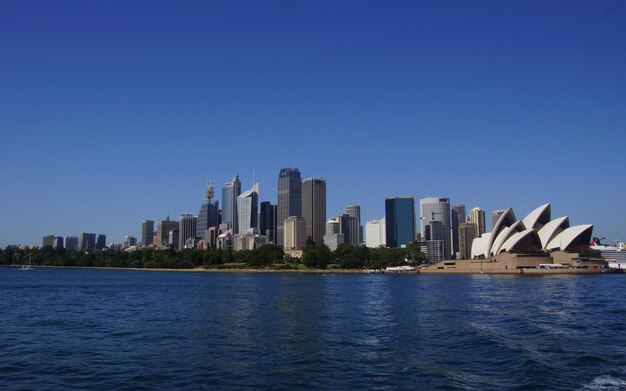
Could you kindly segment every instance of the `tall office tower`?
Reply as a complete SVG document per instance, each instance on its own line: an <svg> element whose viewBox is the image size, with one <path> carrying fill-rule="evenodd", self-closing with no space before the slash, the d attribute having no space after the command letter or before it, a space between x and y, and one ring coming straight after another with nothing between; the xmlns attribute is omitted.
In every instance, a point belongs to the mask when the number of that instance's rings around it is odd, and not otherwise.
<svg viewBox="0 0 626 391"><path fill-rule="evenodd" d="M450 203L449 198L428 197L420 199L420 220L421 232L423 239L430 240L426 235L426 226L433 221L439 221L444 225L448 232L448 234L440 240L444 240L444 259L450 259L452 255L450 224Z"/></svg>
<svg viewBox="0 0 626 391"><path fill-rule="evenodd" d="M241 234L254 233L258 232L258 183L255 183L251 189L241 194L237 197L238 229L236 233Z"/></svg>
<svg viewBox="0 0 626 391"><path fill-rule="evenodd" d="M55 237L54 244L53 243L54 248L64 248L64 241L63 237L57 236L59 237Z"/></svg>
<svg viewBox="0 0 626 391"><path fill-rule="evenodd" d="M79 236L79 247L80 251L86 251L95 249L96 235L97 234L91 233L81 233Z"/></svg>
<svg viewBox="0 0 626 391"><path fill-rule="evenodd" d="M465 205L461 204L455 204L451 206L451 219L452 241L452 253L456 258L456 253L460 251L459 242L459 224L466 222L466 214Z"/></svg>
<svg viewBox="0 0 626 391"><path fill-rule="evenodd" d="M501 216L504 214L505 210L504 210L497 209L492 212L491 221L491 225L493 231L493 228Z"/></svg>
<svg viewBox="0 0 626 391"><path fill-rule="evenodd" d="M325 232L326 212L326 183L325 179L310 178L305 180L302 184L302 216L305 220L306 226L306 237L311 239L317 244L321 243Z"/></svg>
<svg viewBox="0 0 626 391"><path fill-rule="evenodd" d="M345 213L356 220L357 230L355 240L357 245L360 245L363 241L363 228L361 224L361 220L360 205L350 205L345 208Z"/></svg>
<svg viewBox="0 0 626 391"><path fill-rule="evenodd" d="M222 190L222 224L228 224L233 234L237 233L237 225L238 221L237 212L237 198L241 193L241 183L238 174L231 181L226 183Z"/></svg>
<svg viewBox="0 0 626 391"><path fill-rule="evenodd" d="M429 221L425 228L425 237L426 241L440 241L443 245L443 259L450 259L450 255L446 251L446 240L450 243L450 228L439 221Z"/></svg>
<svg viewBox="0 0 626 391"><path fill-rule="evenodd" d="M260 204L259 224L259 228L260 234L266 236L268 243L276 243L276 205L272 205L269 201L265 201Z"/></svg>
<svg viewBox="0 0 626 391"><path fill-rule="evenodd" d="M189 239L193 239L196 237L197 217L192 214L186 213L180 215L179 228L179 233L178 248L181 249L185 248L185 242Z"/></svg>
<svg viewBox="0 0 626 391"><path fill-rule="evenodd" d="M476 207L471 209L470 214L470 223L476 224L477 228L477 237L480 236L486 232L485 227L485 212L480 207Z"/></svg>
<svg viewBox="0 0 626 391"><path fill-rule="evenodd" d="M415 227L416 223L415 216L415 200L413 196L407 197L393 197L385 199L385 228L386 246L392 248L402 247L415 240Z"/></svg>
<svg viewBox="0 0 626 391"><path fill-rule="evenodd" d="M144 246L149 246L153 244L154 238L154 221L152 220L144 220L142 223L142 227L141 244Z"/></svg>
<svg viewBox="0 0 626 391"><path fill-rule="evenodd" d="M340 224L339 219L336 217L330 219L326 222L325 229L325 234L328 235L332 235L341 233Z"/></svg>
<svg viewBox="0 0 626 391"><path fill-rule="evenodd" d="M178 246L178 239L174 243L169 241L169 232L173 230L179 230L179 221L170 221L169 216L167 216L166 220L160 221L157 224L156 244L157 248L168 247L173 244L174 246Z"/></svg>
<svg viewBox="0 0 626 391"><path fill-rule="evenodd" d="M356 218L344 213L337 217L339 224L339 228L340 232L344 237L344 243L351 244L355 246L359 246L360 244L358 240L359 236L359 227L358 222Z"/></svg>
<svg viewBox="0 0 626 391"><path fill-rule="evenodd" d="M219 224L219 204L217 200L214 200L214 187L209 183L205 192L206 202L202 203L198 215L196 237L200 240L205 240L205 234L208 229L212 227L218 228Z"/></svg>
<svg viewBox="0 0 626 391"><path fill-rule="evenodd" d="M304 218L295 216L291 216L284 221L284 236L283 241L285 250L300 250L304 249L307 240L306 237L306 224Z"/></svg>
<svg viewBox="0 0 626 391"><path fill-rule="evenodd" d="M460 223L458 228L459 244L460 259L471 259L471 248L473 239L477 237L477 229L476 224L472 223Z"/></svg>
<svg viewBox="0 0 626 391"><path fill-rule="evenodd" d="M180 249L179 244L180 233L179 228L171 229L168 233L168 238L167 242L169 247L173 247L175 249Z"/></svg>
<svg viewBox="0 0 626 391"><path fill-rule="evenodd" d="M79 244L78 237L74 236L66 236L65 239L65 249L69 251L78 251L79 247Z"/></svg>
<svg viewBox="0 0 626 391"><path fill-rule="evenodd" d="M106 235L102 234L98 234L97 237L95 247L96 250L101 250L105 248L106 246Z"/></svg>
<svg viewBox="0 0 626 391"><path fill-rule="evenodd" d="M283 247L285 238L284 227L284 221L290 217L302 217L302 184L300 172L297 168L284 168L280 170L278 182L278 194L277 217L277 244Z"/></svg>
<svg viewBox="0 0 626 391"><path fill-rule="evenodd" d="M53 235L47 235L43 237L43 240L42 247L49 246L54 246L54 242L55 236Z"/></svg>
<svg viewBox="0 0 626 391"><path fill-rule="evenodd" d="M137 238L133 236L129 235L127 235L123 238L125 238L123 247L126 248L137 246Z"/></svg>
<svg viewBox="0 0 626 391"><path fill-rule="evenodd" d="M381 218L383 219L366 222L365 235L365 240L366 246L372 248L385 247L386 243L385 238L385 219Z"/></svg>

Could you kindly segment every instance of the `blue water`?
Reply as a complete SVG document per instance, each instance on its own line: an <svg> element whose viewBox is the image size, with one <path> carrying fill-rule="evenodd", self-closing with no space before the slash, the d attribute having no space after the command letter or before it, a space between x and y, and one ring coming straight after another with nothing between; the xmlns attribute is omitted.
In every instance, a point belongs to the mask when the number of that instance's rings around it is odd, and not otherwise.
<svg viewBox="0 0 626 391"><path fill-rule="evenodd" d="M188 273L109 270L39 269L28 271L0 267L0 390L88 389L93 390L130 389L434 389L516 389L611 390L626 389L626 275L562 276L335 275Z"/></svg>

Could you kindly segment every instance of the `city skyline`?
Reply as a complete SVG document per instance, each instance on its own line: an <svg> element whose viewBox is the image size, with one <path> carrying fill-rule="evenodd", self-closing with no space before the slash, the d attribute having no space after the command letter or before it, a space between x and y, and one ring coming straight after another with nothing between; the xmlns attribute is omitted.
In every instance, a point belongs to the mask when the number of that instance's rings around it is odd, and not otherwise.
<svg viewBox="0 0 626 391"><path fill-rule="evenodd" d="M246 190L256 181L262 185L258 200L276 203L276 172L282 167L299 167L303 178L326 178L328 217L355 203L361 207L361 224L384 216L384 198L401 195L445 197L468 208L481 207L489 218L494 209L532 210L534 206L552 201L555 215L568 214L573 221L594 224L594 236L626 240L626 209L622 205L626 190L619 169L624 166L626 65L624 9L610 2L526 3L465 2L390 4L354 2L269 5L261 3L213 4L156 4L139 2L121 3L1 2L0 7L1 61L0 127L4 135L0 148L0 164L3 168L3 190L0 196L0 248L10 244L39 245L44 235L76 236L82 232L106 233L108 241L120 242L126 234L141 238L140 223L147 219L156 221L198 210L208 178L214 183L216 192L238 172ZM197 145L207 145L208 153L196 153Z"/></svg>

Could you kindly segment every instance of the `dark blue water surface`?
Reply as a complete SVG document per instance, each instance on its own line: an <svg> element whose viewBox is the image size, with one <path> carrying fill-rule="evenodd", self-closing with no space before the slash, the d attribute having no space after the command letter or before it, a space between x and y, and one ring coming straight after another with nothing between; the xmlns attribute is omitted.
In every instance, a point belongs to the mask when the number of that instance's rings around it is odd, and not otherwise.
<svg viewBox="0 0 626 391"><path fill-rule="evenodd" d="M128 389L414 389L554 389L611 390L626 389L626 275L563 276L343 275L187 273L111 270L43 269L24 271L0 267L0 390L86 389L95 390Z"/></svg>

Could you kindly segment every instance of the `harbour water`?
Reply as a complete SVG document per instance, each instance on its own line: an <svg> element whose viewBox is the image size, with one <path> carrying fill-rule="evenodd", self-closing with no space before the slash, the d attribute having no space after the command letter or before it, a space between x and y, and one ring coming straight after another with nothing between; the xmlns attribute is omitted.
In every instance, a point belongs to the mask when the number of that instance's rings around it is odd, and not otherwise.
<svg viewBox="0 0 626 391"><path fill-rule="evenodd" d="M0 267L0 390L88 389L93 390L130 389L447 389L488 389L613 390L626 389L626 275L562 275L541 277L468 275L346 275L194 273L74 269L38 269L26 271Z"/></svg>

